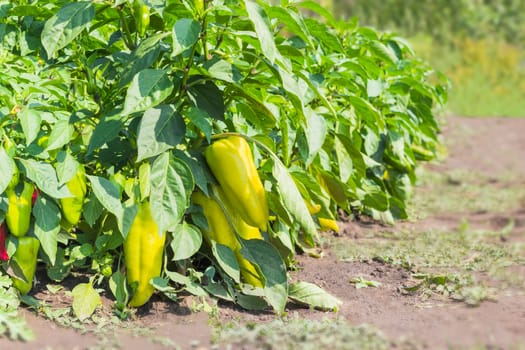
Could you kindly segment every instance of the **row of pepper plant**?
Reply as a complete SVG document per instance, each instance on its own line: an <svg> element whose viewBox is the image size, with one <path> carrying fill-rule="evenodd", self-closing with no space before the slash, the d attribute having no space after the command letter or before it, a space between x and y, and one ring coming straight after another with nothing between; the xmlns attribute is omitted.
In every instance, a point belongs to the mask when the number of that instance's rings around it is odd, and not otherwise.
<svg viewBox="0 0 525 350"><path fill-rule="evenodd" d="M359 26L356 20L339 22L314 1L282 1L279 6L261 1L199 0L92 1L28 0L1 0L0 5L0 218L0 248L3 274L8 274L21 296L41 286L34 278L36 269L48 273L37 278L60 282L69 276L81 274L90 278L73 288L73 310L80 319L88 318L99 304L101 291L115 299L115 311L123 316L149 300L154 291L175 302L182 292L229 301L248 309L272 308L280 314L289 300L323 309L336 309L339 302L314 284L289 281L287 273L297 252L316 253L317 230L337 229L338 209L349 214L366 214L387 222L407 217L406 206L414 183L417 161L434 159L439 148L435 109L446 101L446 81L415 57L409 46L398 36Z"/></svg>

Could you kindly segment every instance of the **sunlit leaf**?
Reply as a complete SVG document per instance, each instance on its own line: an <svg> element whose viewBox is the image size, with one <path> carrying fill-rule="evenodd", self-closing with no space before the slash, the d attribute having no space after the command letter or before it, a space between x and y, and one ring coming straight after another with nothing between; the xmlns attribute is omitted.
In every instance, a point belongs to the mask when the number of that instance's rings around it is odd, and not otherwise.
<svg viewBox="0 0 525 350"><path fill-rule="evenodd" d="M80 321L83 321L90 317L96 310L97 306L101 304L101 300L100 296L91 283L79 283L74 287L72 291L73 299L72 307L75 315Z"/></svg>

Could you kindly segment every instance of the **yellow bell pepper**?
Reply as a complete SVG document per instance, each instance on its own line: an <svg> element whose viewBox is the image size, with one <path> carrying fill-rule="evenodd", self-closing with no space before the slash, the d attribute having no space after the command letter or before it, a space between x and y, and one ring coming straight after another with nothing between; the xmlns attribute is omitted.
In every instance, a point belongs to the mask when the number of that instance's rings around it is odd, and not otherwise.
<svg viewBox="0 0 525 350"><path fill-rule="evenodd" d="M16 188L7 188L6 193L8 197L8 206L6 216L6 222L9 230L15 237L21 237L25 235L29 229L30 225L32 206L32 197L34 190L33 184L24 181L20 194L17 193Z"/></svg>
<svg viewBox="0 0 525 350"><path fill-rule="evenodd" d="M232 229L224 212L218 202L211 198L206 197L202 192L194 192L192 201L202 207L205 216L208 222L208 230L205 231L205 237L228 247L234 252L240 268L241 275L245 283L249 284L256 287L263 287L261 279L257 271L251 262L244 258L241 253L241 245ZM219 197L228 212L232 224L239 235L245 240L252 239L262 239L260 231L255 227L249 225L243 221L241 217L233 212L231 204L223 197L224 193L221 189L215 188L215 192Z"/></svg>
<svg viewBox="0 0 525 350"><path fill-rule="evenodd" d="M87 189L86 188L86 180L84 167L80 165L78 170L74 177L66 184L73 197L69 197L60 199L63 214L65 219L72 225L76 225L79 221L81 216Z"/></svg>
<svg viewBox="0 0 525 350"><path fill-rule="evenodd" d="M157 225L152 216L148 200L140 203L137 214L134 220L124 243L124 254L126 267L127 281L132 286L136 284L136 288L128 306L135 307L139 307L146 303L150 298L154 291L154 287L149 283L151 279L160 276L163 260L163 256L166 233L159 234Z"/></svg>
<svg viewBox="0 0 525 350"><path fill-rule="evenodd" d="M243 137L237 136L230 136L214 142L205 150L205 158L213 174L222 188L227 199L235 208L244 221L250 225L265 231L267 227L269 212L268 204L266 198L265 191L257 171L249 145Z"/></svg>

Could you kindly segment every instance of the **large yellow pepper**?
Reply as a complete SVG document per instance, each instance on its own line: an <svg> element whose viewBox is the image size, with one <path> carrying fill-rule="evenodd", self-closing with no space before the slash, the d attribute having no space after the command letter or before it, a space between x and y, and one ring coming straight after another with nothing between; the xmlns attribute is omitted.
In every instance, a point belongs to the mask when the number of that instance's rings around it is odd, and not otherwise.
<svg viewBox="0 0 525 350"><path fill-rule="evenodd" d="M74 226L79 222L81 215L83 207L87 189L86 188L86 180L84 167L80 165L78 170L74 177L66 184L73 197L69 197L60 199L62 210L64 217L70 224Z"/></svg>
<svg viewBox="0 0 525 350"><path fill-rule="evenodd" d="M29 229L31 217L32 203L32 197L34 190L33 184L24 181L20 195L17 193L16 188L7 188L6 193L8 197L8 207L6 215L6 222L9 230L15 237L21 237L25 235Z"/></svg>
<svg viewBox="0 0 525 350"><path fill-rule="evenodd" d="M13 286L19 290L21 294L27 294L31 289L33 285L33 280L36 269L37 263L38 251L40 247L40 242L37 238L30 236L18 237L18 243L17 248L13 256L14 259L20 268L24 276L25 281L12 276Z"/></svg>
<svg viewBox="0 0 525 350"><path fill-rule="evenodd" d="M220 244L228 247L233 251L240 249L240 244L231 228L227 219L219 204L214 199L206 197L203 192L197 191L192 195L193 202L201 207L208 223L208 230L205 231L205 238L210 239Z"/></svg>
<svg viewBox="0 0 525 350"><path fill-rule="evenodd" d="M218 188L217 192L222 201L223 202L235 229L241 238L245 240L256 239L263 239L259 229L246 223L241 216L236 213L230 202L228 202L222 189ZM249 284L256 287L263 287L260 275L259 274L251 262L244 258L239 249L234 252L240 267L240 271L244 281Z"/></svg>
<svg viewBox="0 0 525 350"><path fill-rule="evenodd" d="M218 187L214 187L214 190L223 204L237 233L245 240L254 239L262 239L262 236L258 228L248 224L236 211L236 208L229 202L225 193L222 188Z"/></svg>
<svg viewBox="0 0 525 350"><path fill-rule="evenodd" d="M240 268L241 275L243 278L244 282L256 287L263 287L261 279L257 271L251 262L244 258L240 251L241 245L231 227L222 208L214 199L206 197L202 192L194 192L192 201L202 207L205 216L208 222L208 229L204 232L207 238L228 247L234 252ZM216 188L216 192L228 213L232 223L238 234L245 240L252 239L262 239L259 229L244 222L240 216L235 214L232 210L231 204L223 197L224 193L221 189Z"/></svg>
<svg viewBox="0 0 525 350"><path fill-rule="evenodd" d="M149 283L151 279L160 276L163 260L163 256L166 233L159 234L157 225L152 216L148 200L139 204L138 211L124 243L124 253L128 285L136 285L133 296L129 303L130 307L139 307L146 303L152 295L154 291L154 287Z"/></svg>
<svg viewBox="0 0 525 350"><path fill-rule="evenodd" d="M237 213L250 225L258 228L262 230L266 230L269 213L268 205L265 194L264 188L256 169L250 147L244 138L239 136L230 136L216 141L207 148L205 152L205 157L210 168L213 174L222 188L227 199L235 208Z"/></svg>

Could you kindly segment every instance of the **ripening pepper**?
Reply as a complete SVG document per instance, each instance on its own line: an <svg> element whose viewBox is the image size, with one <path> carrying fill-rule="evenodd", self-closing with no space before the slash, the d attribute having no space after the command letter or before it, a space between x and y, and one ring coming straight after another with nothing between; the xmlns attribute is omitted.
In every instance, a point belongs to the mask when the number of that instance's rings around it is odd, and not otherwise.
<svg viewBox="0 0 525 350"><path fill-rule="evenodd" d="M236 251L235 254L239 265L242 278L244 282L251 285L255 287L264 288L263 284L259 274L252 263L245 258L243 256L240 251Z"/></svg>
<svg viewBox="0 0 525 350"><path fill-rule="evenodd" d="M6 247L7 231L7 227L4 221L0 226L0 261L8 261L9 259L8 253Z"/></svg>
<svg viewBox="0 0 525 350"><path fill-rule="evenodd" d="M67 181L67 186L73 197L61 198L60 201L61 205L63 214L65 219L72 225L76 225L79 221L81 216L87 189L86 188L86 179L84 167L81 164L74 177L68 182Z"/></svg>
<svg viewBox="0 0 525 350"><path fill-rule="evenodd" d="M166 233L159 234L157 225L151 214L150 205L147 200L139 204L137 213L124 243L124 253L128 285L132 286L136 285L133 296L129 303L130 307L139 307L146 303L150 298L154 291L154 287L149 283L151 279L160 276L163 260L164 245L166 238Z"/></svg>
<svg viewBox="0 0 525 350"><path fill-rule="evenodd" d="M149 25L150 21L150 10L148 6L141 0L135 0L133 6L133 12L137 31L141 37L143 37Z"/></svg>
<svg viewBox="0 0 525 350"><path fill-rule="evenodd" d="M31 201L32 206L33 208L39 195L39 192L37 188L35 186L34 192L33 190Z"/></svg>
<svg viewBox="0 0 525 350"><path fill-rule="evenodd" d="M21 294L26 294L32 289L34 275L36 270L38 251L40 247L40 242L37 238L30 236L18 237L18 245L13 257L19 267L20 267L26 281L20 279L12 276L13 286L18 289Z"/></svg>
<svg viewBox="0 0 525 350"><path fill-rule="evenodd" d="M207 238L228 247L234 252L240 268L240 272L244 282L256 287L263 287L260 276L251 262L244 258L241 252L241 245L231 227L222 208L214 199L206 197L202 192L195 192L193 196L193 202L201 206L204 214L208 222L208 231L204 232ZM254 239L263 239L258 228L248 225L233 209L230 203L226 199L222 190L216 188L216 192L228 213L232 224L239 235L245 240Z"/></svg>
<svg viewBox="0 0 525 350"><path fill-rule="evenodd" d="M201 207L208 223L208 230L204 232L206 238L213 240L218 243L229 247L232 251L236 251L240 249L240 245L234 233L231 228L227 219L219 204L214 199L206 197L203 192L197 191L192 195L193 202Z"/></svg>
<svg viewBox="0 0 525 350"><path fill-rule="evenodd" d="M5 191L8 197L8 207L6 215L6 222L9 230L15 237L21 237L25 235L29 229L31 216L32 202L32 198L34 187L31 183L24 182L20 195L17 194L16 188L9 188Z"/></svg>
<svg viewBox="0 0 525 350"><path fill-rule="evenodd" d="M249 145L243 137L237 136L230 136L214 142L205 150L205 156L207 163L216 179L224 191L226 198L236 209L245 222L266 232L269 215L268 205L263 185L257 171Z"/></svg>

